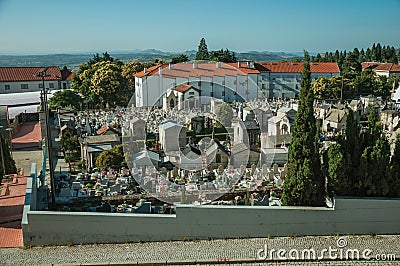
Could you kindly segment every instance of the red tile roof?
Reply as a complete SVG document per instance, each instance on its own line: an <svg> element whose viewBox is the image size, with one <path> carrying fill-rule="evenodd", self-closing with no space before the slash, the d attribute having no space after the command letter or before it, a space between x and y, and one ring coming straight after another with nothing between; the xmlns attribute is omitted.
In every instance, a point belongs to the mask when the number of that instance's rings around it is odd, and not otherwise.
<svg viewBox="0 0 400 266"><path fill-rule="evenodd" d="M256 68L256 64L255 62L253 66L248 66L247 62L236 62L232 63L225 63L227 64L238 69L244 73L247 74L258 74L261 72Z"/></svg>
<svg viewBox="0 0 400 266"><path fill-rule="evenodd" d="M165 77L169 77L173 78L178 77L195 77L206 76L210 77L215 76L223 76L228 75L232 76L241 75L247 75L247 73L243 72L241 67L239 70L237 67L237 62L235 67L225 63L209 62L189 62L183 63L173 64L170 69L169 64L165 64L152 67L146 70L146 72L142 71L133 75L136 77L150 76L159 74L159 68L162 67L162 75Z"/></svg>
<svg viewBox="0 0 400 266"><path fill-rule="evenodd" d="M376 71L383 71L396 72L400 72L400 65L399 65L392 63L383 63L373 69Z"/></svg>
<svg viewBox="0 0 400 266"><path fill-rule="evenodd" d="M177 77L202 76L219 76L232 75L230 76L241 75L258 74L262 72L291 73L301 73L303 68L303 62L254 62L254 66L248 66L246 62L225 63L209 62L188 63L183 63L175 64L169 67L169 64L165 64L151 67L145 71L138 72L133 76L137 77L150 76L159 74L159 68L161 68L163 76L172 78ZM312 73L341 73L336 62L319 62L317 63L310 63L310 68ZM192 65L197 64L197 69Z"/></svg>
<svg viewBox="0 0 400 266"><path fill-rule="evenodd" d="M179 92L184 93L191 89L197 90L197 91L199 90L191 85L183 84L181 84L179 85L172 90L174 90Z"/></svg>
<svg viewBox="0 0 400 266"><path fill-rule="evenodd" d="M159 73L154 71L158 71L159 66L160 67L164 67L168 65L169 64L162 64L164 65L159 65L153 66L137 73L133 75L136 77L140 77L152 75L156 73Z"/></svg>
<svg viewBox="0 0 400 266"><path fill-rule="evenodd" d="M301 73L303 69L303 63L301 62L261 62L260 64L267 69L267 72L282 73ZM317 63L310 63L310 69L312 73L340 73L339 67L338 67L337 63L333 62L319 62Z"/></svg>
<svg viewBox="0 0 400 266"><path fill-rule="evenodd" d="M8 82L31 81L42 81L41 77L35 77L43 67L0 67L0 82ZM57 80L61 80L61 72L58 66L50 66L45 74L49 74L51 76L45 77L45 80L50 80L54 81Z"/></svg>
<svg viewBox="0 0 400 266"><path fill-rule="evenodd" d="M96 131L97 135L103 135L109 131L109 130L115 133L117 133L119 132L115 129L107 125L105 125Z"/></svg>
<svg viewBox="0 0 400 266"><path fill-rule="evenodd" d="M362 62L361 65L362 66L362 70L369 69L373 69L380 65L382 63L376 62Z"/></svg>

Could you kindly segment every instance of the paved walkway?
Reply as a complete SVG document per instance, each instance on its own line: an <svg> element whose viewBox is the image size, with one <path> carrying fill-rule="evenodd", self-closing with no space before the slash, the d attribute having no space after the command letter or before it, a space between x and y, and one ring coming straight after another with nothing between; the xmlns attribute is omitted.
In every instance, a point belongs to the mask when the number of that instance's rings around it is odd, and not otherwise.
<svg viewBox="0 0 400 266"><path fill-rule="evenodd" d="M18 131L12 136L12 143L13 149L28 148L35 147L33 148L38 148L39 146L38 142L42 139L40 126L39 122L28 122L30 123L25 123L21 125L18 127Z"/></svg>
<svg viewBox="0 0 400 266"><path fill-rule="evenodd" d="M265 260L258 259L257 255L258 249L264 249L266 244L269 250L284 249L288 251L294 248L300 252L305 249L315 249L318 257L322 249L331 247L338 249L338 240L337 236L325 237L285 237L273 238L241 239L190 241L153 242L140 243L89 245L38 247L30 248L25 250L20 248L0 249L0 265L25 265L64 264L75 265L84 264L107 265L111 264L128 265L172 265L182 263L179 265L192 265L196 264L210 265L230 263L236 265L352 265L400 265L400 235L394 236L353 236L344 238L347 244L342 249L344 255L347 249L358 249L361 255L366 248L371 250L371 258L378 254L394 254L398 261L389 261L384 264L380 261L357 261L353 260L333 261L325 255L323 260L307 262L301 261L279 261L275 255L272 261L269 257Z"/></svg>
<svg viewBox="0 0 400 266"><path fill-rule="evenodd" d="M26 181L26 177L19 177L17 183L12 183L11 181L6 183L4 181L2 188L2 193L0 197L0 248L17 247L23 247L22 237L22 233L21 224L23 208L25 199ZM4 192L8 189L7 193Z"/></svg>

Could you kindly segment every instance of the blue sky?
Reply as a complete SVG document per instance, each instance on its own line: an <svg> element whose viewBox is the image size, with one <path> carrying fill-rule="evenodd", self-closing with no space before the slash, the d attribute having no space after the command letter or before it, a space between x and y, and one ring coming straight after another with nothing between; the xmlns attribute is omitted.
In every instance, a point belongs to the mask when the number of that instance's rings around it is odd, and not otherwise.
<svg viewBox="0 0 400 266"><path fill-rule="evenodd" d="M400 46L400 0L340 0L336 1L314 0L256 0L252 1L222 0L117 0L110 1L94 0L37 0L0 0L0 27L1 37L0 54L26 54L72 52L95 52L128 50L153 48L165 51L182 51L196 49L202 36L206 38L209 49L227 48L237 51L301 51L305 49L311 52L320 52L369 46L378 41L383 45Z"/></svg>

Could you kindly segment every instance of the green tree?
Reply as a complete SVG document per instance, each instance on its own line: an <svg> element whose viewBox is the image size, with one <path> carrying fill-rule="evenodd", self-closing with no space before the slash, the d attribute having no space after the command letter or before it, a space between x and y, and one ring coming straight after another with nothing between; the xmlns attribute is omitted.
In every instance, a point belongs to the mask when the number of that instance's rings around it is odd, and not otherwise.
<svg viewBox="0 0 400 266"><path fill-rule="evenodd" d="M122 105L126 103L127 92L129 92L129 87L125 86L126 82L121 76L122 68L122 62L113 58L106 52L101 58L97 53L88 62L83 64L79 66L79 70L74 76L71 84L71 88L76 92L82 95L85 99L90 107L94 107L101 106L107 103L114 103L114 102L118 105ZM121 91L118 91L117 96L105 98L103 93L100 97L96 92L97 89L93 83L93 78L97 71L99 67L103 67L106 65L112 65L114 70L118 71L117 75L118 75L123 79L118 81L123 84ZM95 80L99 81L99 72ZM121 98L125 101L120 102ZM104 79L103 81L104 85L106 83ZM103 89L105 87L102 85Z"/></svg>
<svg viewBox="0 0 400 266"><path fill-rule="evenodd" d="M56 91L52 97L48 102L51 109L56 109L57 107L61 107L66 108L66 107L74 109L74 110L81 109L83 105L83 98L77 93L72 90L58 90L60 91Z"/></svg>
<svg viewBox="0 0 400 266"><path fill-rule="evenodd" d="M341 68L341 71L343 75L347 78L353 78L357 75L361 73L362 68L360 63L358 60L358 55L357 57L354 53L350 53L350 51L345 58L345 59Z"/></svg>
<svg viewBox="0 0 400 266"><path fill-rule="evenodd" d="M206 38L202 38L198 47L198 50L196 54L196 60L207 60L209 59L209 55L207 45L205 39Z"/></svg>
<svg viewBox="0 0 400 266"><path fill-rule="evenodd" d="M209 54L209 59L213 61L223 62L227 63L232 62L237 62L237 58L234 52L232 52L227 49L223 50L222 48L221 50L211 51Z"/></svg>
<svg viewBox="0 0 400 266"><path fill-rule="evenodd" d="M156 65L156 63L150 62L128 62L123 65L122 66L122 74L121 72L122 77L126 80L129 91L134 92L135 84L135 79L134 75L139 72L144 70L144 68L149 68Z"/></svg>
<svg viewBox="0 0 400 266"><path fill-rule="evenodd" d="M231 106L227 103L223 103L217 106L215 111L217 122L217 127L222 127L222 125L229 127L231 126L231 122L233 117L233 112Z"/></svg>
<svg viewBox="0 0 400 266"><path fill-rule="evenodd" d="M122 143L121 145L117 145L115 146L111 149L100 153L96 160L96 166L103 170L105 170L113 166L120 166L123 164L124 160L123 150Z"/></svg>
<svg viewBox="0 0 400 266"><path fill-rule="evenodd" d="M335 195L346 195L348 191L348 187L351 185L346 175L345 171L343 171L343 167L345 164L345 157L341 145L338 143L334 143L329 146L328 151L328 166L327 187L328 195L331 197Z"/></svg>
<svg viewBox="0 0 400 266"><path fill-rule="evenodd" d="M311 86L310 58L307 52L304 52L304 61L298 110L292 130L291 144L289 150L288 167L288 171L285 177L283 188L282 201L284 205L307 206L323 206L325 197L325 180L321 170L317 131L317 126L313 108L314 98L313 92Z"/></svg>
<svg viewBox="0 0 400 266"><path fill-rule="evenodd" d="M5 172L5 174L13 174L17 173L17 171L14 159L12 158L10 150L8 141L4 137L1 133L0 136L0 145L2 145L2 148L3 154L0 155L3 156L4 156ZM0 184L4 176L3 177L4 170L3 172L3 168L2 159L0 162Z"/></svg>
<svg viewBox="0 0 400 266"><path fill-rule="evenodd" d="M361 177L356 185L359 194L356 196L373 196L384 197L389 194L390 176L389 166L390 158L390 148L388 143L383 137L379 137L373 146L368 146L364 151L361 157L360 172Z"/></svg>
<svg viewBox="0 0 400 266"><path fill-rule="evenodd" d="M122 75L122 69L120 65L113 63L109 61L104 61L93 64L93 68L96 69L91 78L90 83L89 89L91 94L98 99L101 105L105 106L108 104L112 106L119 105L126 105L129 101L134 92L126 85L126 81Z"/></svg>
<svg viewBox="0 0 400 266"><path fill-rule="evenodd" d="M399 197L400 199L400 135L397 135L395 142L395 145L393 154L390 160L390 175L391 177L389 183L390 190L388 194L388 196L393 197Z"/></svg>
<svg viewBox="0 0 400 266"><path fill-rule="evenodd" d="M313 82L312 87L314 94L316 99L340 99L342 96L342 99L352 99L356 92L355 88L351 80L342 76L334 76L330 78L323 77L319 77Z"/></svg>
<svg viewBox="0 0 400 266"><path fill-rule="evenodd" d="M77 151L78 151L80 147L80 142L79 144L78 136L76 135L65 134L61 137L60 141L60 145L62 150L67 151L72 151L70 152Z"/></svg>
<svg viewBox="0 0 400 266"><path fill-rule="evenodd" d="M189 61L189 60L188 56L184 54L181 54L176 57L174 57L171 59L171 63L173 64L182 63L180 62L185 62Z"/></svg>
<svg viewBox="0 0 400 266"><path fill-rule="evenodd" d="M362 71L360 75L357 75L354 79L353 78L354 86L359 94L372 94L377 85L376 81L377 81L376 73L369 69L366 70Z"/></svg>

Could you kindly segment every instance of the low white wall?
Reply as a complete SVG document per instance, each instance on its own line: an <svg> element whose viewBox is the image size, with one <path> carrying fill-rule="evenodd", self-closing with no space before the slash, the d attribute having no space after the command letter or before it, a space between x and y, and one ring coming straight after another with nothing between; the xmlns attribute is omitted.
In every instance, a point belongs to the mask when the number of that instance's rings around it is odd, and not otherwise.
<svg viewBox="0 0 400 266"><path fill-rule="evenodd" d="M33 211L27 212L27 223L23 225L25 245L57 244L61 245L70 242L75 244L86 243L101 243L114 242L119 243L139 241L161 241L189 239L224 238L282 236L286 236L295 234L300 235L366 234L398 234L400 230L400 199L364 198L335 198L335 208L289 207L280 207L268 206L264 207L224 206L203 206L181 205L177 206L175 215L124 214L112 213L85 213Z"/></svg>

